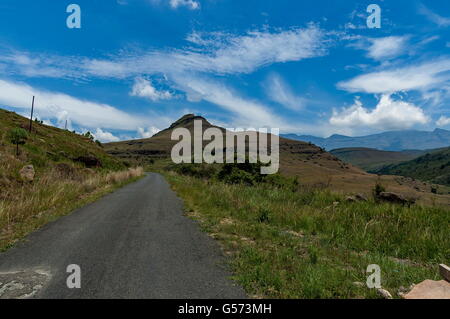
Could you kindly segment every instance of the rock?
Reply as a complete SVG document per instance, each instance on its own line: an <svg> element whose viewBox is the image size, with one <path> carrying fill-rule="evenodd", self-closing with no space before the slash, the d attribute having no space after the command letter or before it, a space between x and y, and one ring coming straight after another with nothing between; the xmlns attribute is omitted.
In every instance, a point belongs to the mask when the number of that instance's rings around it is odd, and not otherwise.
<svg viewBox="0 0 450 319"><path fill-rule="evenodd" d="M440 273L443 278L447 281L450 282L450 267L447 266L443 264L440 264L439 267Z"/></svg>
<svg viewBox="0 0 450 319"><path fill-rule="evenodd" d="M378 288L377 291L378 295L379 295L385 299L393 299L392 295L387 290L380 288Z"/></svg>
<svg viewBox="0 0 450 319"><path fill-rule="evenodd" d="M70 165L66 163L60 163L56 164L55 168L61 178L67 178L76 179L77 176L78 178L77 170L73 167Z"/></svg>
<svg viewBox="0 0 450 319"><path fill-rule="evenodd" d="M353 202L364 201L368 201L367 197L366 197L362 194L358 194L354 196L348 196L346 199L347 202Z"/></svg>
<svg viewBox="0 0 450 319"><path fill-rule="evenodd" d="M358 194L354 197L359 201L362 201L367 202L368 200L368 198L363 194Z"/></svg>
<svg viewBox="0 0 450 319"><path fill-rule="evenodd" d="M412 290L409 293L402 296L405 299L450 299L450 283L444 280L438 281L426 280L421 283L414 286Z"/></svg>
<svg viewBox="0 0 450 319"><path fill-rule="evenodd" d="M34 179L35 175L35 171L33 165L26 165L28 166L24 166L19 172L20 175L23 180L26 181L32 182Z"/></svg>
<svg viewBox="0 0 450 319"><path fill-rule="evenodd" d="M389 192L382 192L378 195L378 199L384 201L392 203L400 204L405 205L409 203L410 202L401 195L395 193Z"/></svg>

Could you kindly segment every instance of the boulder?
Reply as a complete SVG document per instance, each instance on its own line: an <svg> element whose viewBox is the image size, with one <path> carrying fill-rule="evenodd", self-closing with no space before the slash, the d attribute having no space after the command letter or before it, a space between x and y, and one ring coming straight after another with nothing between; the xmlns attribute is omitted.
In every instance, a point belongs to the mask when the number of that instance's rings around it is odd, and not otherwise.
<svg viewBox="0 0 450 319"><path fill-rule="evenodd" d="M414 286L412 290L409 293L402 296L405 299L450 299L450 283L444 280L438 281L426 280L421 283Z"/></svg>
<svg viewBox="0 0 450 319"><path fill-rule="evenodd" d="M31 182L34 181L35 173L35 171L33 165L26 165L28 166L24 166L19 172L20 176L21 176L22 180Z"/></svg>
<svg viewBox="0 0 450 319"><path fill-rule="evenodd" d="M368 200L368 198L363 194L358 194L354 197L359 201L362 201L367 202Z"/></svg>
<svg viewBox="0 0 450 319"><path fill-rule="evenodd" d="M409 203L409 201L402 196L402 195L390 192L382 192L378 195L378 199L383 201L393 203L405 205Z"/></svg>

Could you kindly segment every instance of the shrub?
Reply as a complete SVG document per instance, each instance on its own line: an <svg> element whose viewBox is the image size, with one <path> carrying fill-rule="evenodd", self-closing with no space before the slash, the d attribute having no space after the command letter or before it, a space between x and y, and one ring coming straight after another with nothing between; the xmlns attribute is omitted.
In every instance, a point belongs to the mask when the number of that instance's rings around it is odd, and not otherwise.
<svg viewBox="0 0 450 319"><path fill-rule="evenodd" d="M268 209L262 208L264 209L260 209L259 215L258 219L260 223L268 223L270 218L270 211Z"/></svg>
<svg viewBox="0 0 450 319"><path fill-rule="evenodd" d="M192 164L186 163L184 164L180 164L170 167L170 169L174 170L178 173L180 174L204 179L209 178L214 178L216 174L216 170L212 165L204 164Z"/></svg>
<svg viewBox="0 0 450 319"><path fill-rule="evenodd" d="M372 191L374 199L377 199L381 193L386 191L385 187L378 181Z"/></svg>
<svg viewBox="0 0 450 319"><path fill-rule="evenodd" d="M28 132L21 128L14 128L9 131L8 136L9 139L12 144L16 145L16 154L18 157L19 153L19 145L24 145L28 135Z"/></svg>
<svg viewBox="0 0 450 319"><path fill-rule="evenodd" d="M254 185L263 181L267 175L262 175L260 172L262 165L260 162L256 163L250 163L248 160L244 163L227 163L222 166L222 168L218 174L218 178L219 180L229 184L241 184Z"/></svg>

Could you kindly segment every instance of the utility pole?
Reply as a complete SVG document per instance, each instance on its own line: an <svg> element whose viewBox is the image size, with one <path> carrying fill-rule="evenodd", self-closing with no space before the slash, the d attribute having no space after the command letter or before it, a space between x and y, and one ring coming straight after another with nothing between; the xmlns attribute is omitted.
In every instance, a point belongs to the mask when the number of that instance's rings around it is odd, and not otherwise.
<svg viewBox="0 0 450 319"><path fill-rule="evenodd" d="M33 96L32 103L31 115L30 120L30 125L29 129L31 135L32 132L32 126L33 118L34 108L35 96Z"/></svg>
<svg viewBox="0 0 450 319"><path fill-rule="evenodd" d="M65 130L67 130L67 126L68 122L66 118L65 125Z"/></svg>

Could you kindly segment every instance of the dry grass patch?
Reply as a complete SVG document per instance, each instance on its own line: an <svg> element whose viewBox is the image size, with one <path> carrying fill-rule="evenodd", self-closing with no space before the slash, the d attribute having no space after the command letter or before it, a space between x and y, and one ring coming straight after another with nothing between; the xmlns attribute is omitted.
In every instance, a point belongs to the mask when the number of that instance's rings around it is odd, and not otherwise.
<svg viewBox="0 0 450 319"><path fill-rule="evenodd" d="M77 207L95 200L101 196L139 178L144 173L142 168L131 168L127 170L109 173L92 171L88 175L75 169L76 178L69 176L62 178L60 172L55 169L49 170L39 175L34 182L28 183L15 181L10 183L8 188L3 187L0 198L0 250L4 250L19 239L48 222L68 213Z"/></svg>

